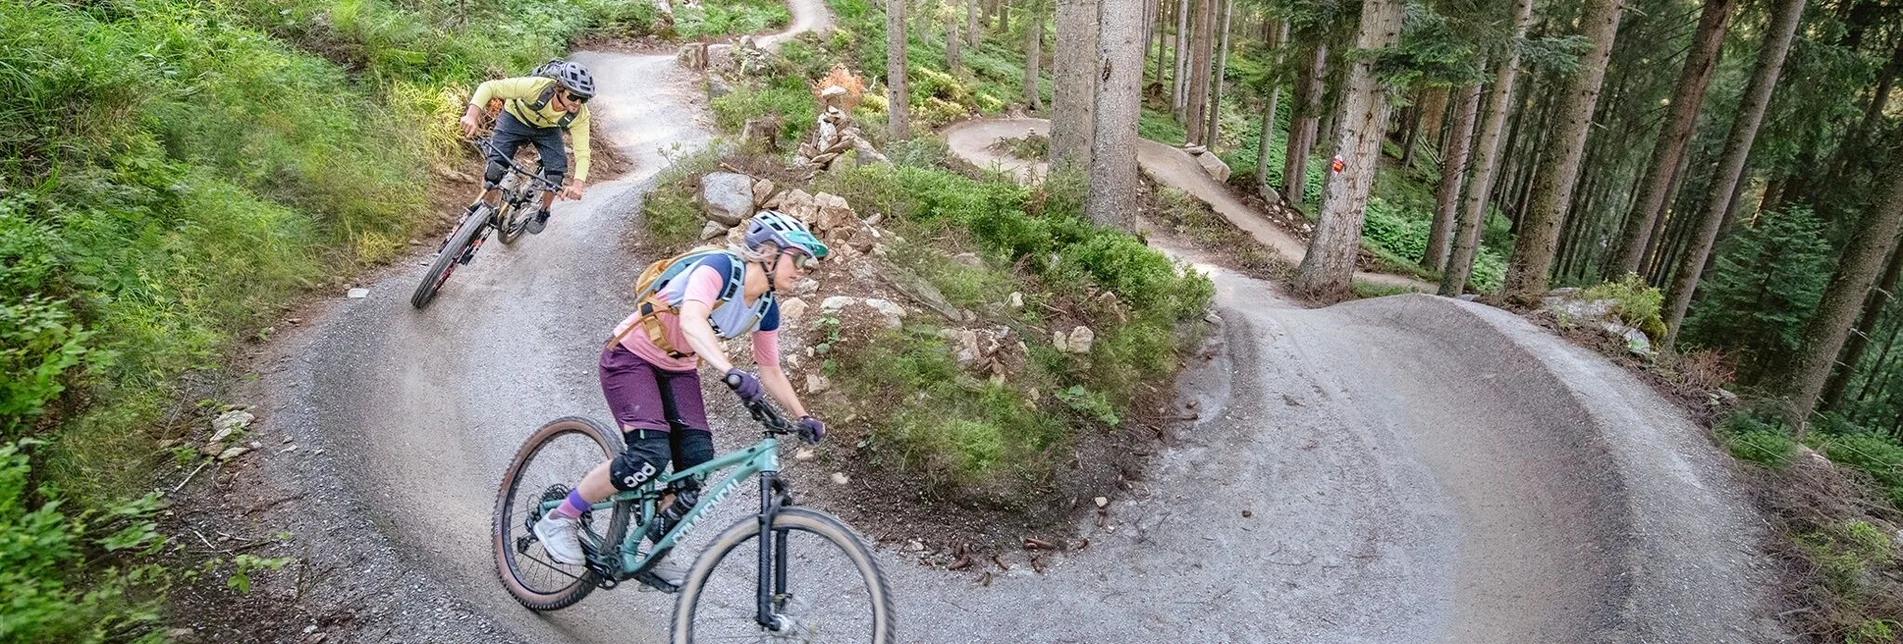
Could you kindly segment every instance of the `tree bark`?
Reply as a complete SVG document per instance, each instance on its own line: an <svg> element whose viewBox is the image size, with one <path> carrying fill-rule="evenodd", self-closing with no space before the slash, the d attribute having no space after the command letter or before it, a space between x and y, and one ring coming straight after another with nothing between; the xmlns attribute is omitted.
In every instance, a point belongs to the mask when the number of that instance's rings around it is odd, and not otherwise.
<svg viewBox="0 0 1903 644"><path fill-rule="evenodd" d="M1874 333L1890 303L1894 298L1894 292L1903 269L1903 253L1893 249L1886 267L1877 285L1867 298L1854 330L1846 339L1844 347L1837 361L1839 366L1834 370L1821 395L1822 405L1825 410L1839 409L1850 382L1858 371L1858 366L1869 344L1870 334Z"/></svg>
<svg viewBox="0 0 1903 644"><path fill-rule="evenodd" d="M1430 227L1430 235L1425 255L1421 259L1422 266L1433 271L1444 271L1450 254L1459 199L1467 169L1470 150L1480 102L1481 84L1475 83L1461 90L1461 98L1442 161L1440 185L1436 189L1436 211Z"/></svg>
<svg viewBox="0 0 1903 644"><path fill-rule="evenodd" d="M1056 37L1053 61L1054 88L1050 132L1050 159L1054 165L1063 162L1087 163L1092 150L1096 86L1098 79L1100 53L1098 43L1098 0L1057 0Z"/></svg>
<svg viewBox="0 0 1903 644"><path fill-rule="evenodd" d="M1188 100L1188 79L1189 59L1185 55L1189 50L1189 22L1192 11L1191 0L1179 0L1176 13L1177 25L1173 56L1172 93L1172 115L1180 121L1183 117Z"/></svg>
<svg viewBox="0 0 1903 644"><path fill-rule="evenodd" d="M1444 296L1460 296L1471 276L1472 267L1478 252L1480 234L1483 229L1490 196L1501 153L1501 136L1516 100L1514 93L1519 73L1519 56L1517 47L1508 47L1504 53L1487 102L1485 121L1480 127L1474 149L1471 177L1465 187L1465 195L1458 219L1450 259L1444 270L1438 293ZM1516 0L1513 41L1517 41L1524 37L1531 22L1533 0Z"/></svg>
<svg viewBox="0 0 1903 644"><path fill-rule="evenodd" d="M1717 167L1707 188L1706 201L1699 215L1689 243L1681 256L1666 295L1665 318L1667 329L1664 347L1669 349L1675 339L1702 274L1707 257L1726 219L1741 179L1758 130L1773 94L1796 29L1806 4L1805 0L1780 0L1770 20L1754 71L1748 82ZM1837 346L1832 346L1830 357L1834 357Z"/></svg>
<svg viewBox="0 0 1903 644"><path fill-rule="evenodd" d="M960 50L961 42L959 21L955 18L950 21L947 29L946 56L948 71L955 76L959 74L962 66L962 55Z"/></svg>
<svg viewBox="0 0 1903 644"><path fill-rule="evenodd" d="M1337 149L1342 151L1346 162L1341 171L1327 169L1318 224L1296 279L1297 290L1318 298L1331 299L1345 296L1351 288L1365 214L1364 210L1378 166L1387 126L1389 108L1384 81L1376 77L1372 58L1395 45L1401 32L1402 4L1397 0L1364 0L1356 43L1358 51L1343 88L1342 125Z"/></svg>
<svg viewBox="0 0 1903 644"><path fill-rule="evenodd" d="M887 0L887 66L888 136L890 140L897 141L909 138L909 84L907 78L907 63L906 0Z"/></svg>
<svg viewBox="0 0 1903 644"><path fill-rule="evenodd" d="M1674 171L1693 134L1702 101L1717 63L1733 0L1706 0L1672 99L1669 115L1661 129L1647 167L1649 171L1626 219L1613 261L1608 263L1605 278L1615 280L1639 270L1649 235L1673 187Z"/></svg>
<svg viewBox="0 0 1903 644"><path fill-rule="evenodd" d="M1230 44L1231 24L1235 6L1235 0L1223 0L1224 7L1214 75L1211 88L1205 139L1212 152L1220 143L1220 115L1222 107L1223 87L1225 83Z"/></svg>
<svg viewBox="0 0 1903 644"><path fill-rule="evenodd" d="M1802 337L1786 391L1788 404L1784 420L1801 439L1807 423L1858 311L1868 295L1887 257L1897 246L1899 232L1903 230L1903 163L1889 168L1883 186L1884 193L1851 236L1843 257ZM1793 4L1801 4L1801 0L1788 0Z"/></svg>
<svg viewBox="0 0 1903 644"><path fill-rule="evenodd" d="M1623 0L1587 0L1581 18L1583 34L1593 42L1564 99L1566 106L1550 143L1541 158L1530 204L1520 223L1520 233L1509 264L1504 291L1511 298L1522 301L1538 298L1545 293L1560 225L1564 220L1578 174L1586 140L1621 17Z"/></svg>
<svg viewBox="0 0 1903 644"><path fill-rule="evenodd" d="M1001 0L997 5L997 29L1000 34L1008 34L1010 31L1010 6L1008 2ZM1039 12L1033 11L1035 17Z"/></svg>
<svg viewBox="0 0 1903 644"><path fill-rule="evenodd" d="M1137 201L1136 190L1139 183L1137 160L1138 138L1143 62L1143 21L1140 3L1148 0L1099 0L1101 21L1098 55L1093 58L1102 61L1102 71L1092 73L1097 76L1094 138L1090 156L1090 192L1086 205L1086 216L1096 223L1128 230L1133 226L1131 205Z"/></svg>
<svg viewBox="0 0 1903 644"><path fill-rule="evenodd" d="M1214 50L1214 34L1218 0L1201 0L1197 5L1188 81L1189 85L1187 103L1185 107L1183 121L1186 126L1187 143L1202 144L1206 142L1206 124L1203 118L1204 110L1208 109Z"/></svg>
<svg viewBox="0 0 1903 644"><path fill-rule="evenodd" d="M1296 95L1298 102L1290 123L1288 143L1285 149L1284 180L1281 194L1286 201L1299 207L1304 198L1306 168L1309 155L1317 135L1318 119L1323 90L1322 85L1327 57L1327 44L1318 41L1310 49L1297 82Z"/></svg>
<svg viewBox="0 0 1903 644"><path fill-rule="evenodd" d="M967 21L965 33L967 46L974 49L979 46L981 34L982 11L978 0L968 0L967 7Z"/></svg>
<svg viewBox="0 0 1903 644"><path fill-rule="evenodd" d="M1276 113L1279 107L1280 85L1272 76L1269 85L1257 150L1256 175L1259 193L1266 199L1272 203L1280 200L1280 195L1275 192L1268 179L1267 175L1269 154L1272 147ZM1286 59L1285 53L1289 29L1288 21L1280 21L1271 35L1269 43L1274 52L1272 69L1280 70Z"/></svg>
<svg viewBox="0 0 1903 644"><path fill-rule="evenodd" d="M1039 112L1045 110L1041 101L1040 75L1039 66L1042 55L1041 48L1043 36L1043 20L1038 12L1032 11L1034 19L1025 29L1026 37L1025 47L1026 53L1025 73L1023 83L1025 103L1028 109Z"/></svg>
<svg viewBox="0 0 1903 644"><path fill-rule="evenodd" d="M1445 119L1451 98L1450 88L1444 85L1431 85L1424 90L1421 103L1418 107L1421 121L1418 129L1431 137L1428 142L1431 145L1437 145L1445 125Z"/></svg>

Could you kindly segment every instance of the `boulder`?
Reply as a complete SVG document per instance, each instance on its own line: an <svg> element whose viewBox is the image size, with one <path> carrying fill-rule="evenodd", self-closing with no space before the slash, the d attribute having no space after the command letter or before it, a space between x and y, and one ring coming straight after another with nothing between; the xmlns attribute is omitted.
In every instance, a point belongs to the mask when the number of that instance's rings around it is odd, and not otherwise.
<svg viewBox="0 0 1903 644"><path fill-rule="evenodd" d="M1007 306L1013 309L1020 309L1024 307L1024 295L1020 292L1012 292L1007 299Z"/></svg>
<svg viewBox="0 0 1903 644"><path fill-rule="evenodd" d="M830 388L830 384L827 378L822 375L814 373L810 373L805 376L805 387L806 393L810 395L822 393Z"/></svg>
<svg viewBox="0 0 1903 644"><path fill-rule="evenodd" d="M769 179L761 179L753 183L752 187L753 203L763 209L776 189L776 183Z"/></svg>
<svg viewBox="0 0 1903 644"><path fill-rule="evenodd" d="M1542 300L1542 309L1563 321L1591 321L1608 320L1612 318L1612 309L1617 302L1609 299L1599 300L1587 300L1575 299L1566 295L1550 295Z"/></svg>
<svg viewBox="0 0 1903 644"><path fill-rule="evenodd" d="M1227 182L1231 174L1231 168L1216 155L1212 154L1201 154L1196 157L1198 164L1213 178L1220 182Z"/></svg>
<svg viewBox="0 0 1903 644"><path fill-rule="evenodd" d="M828 313L840 311L847 306L856 303L859 299L849 296L831 296L822 301L821 310Z"/></svg>
<svg viewBox="0 0 1903 644"><path fill-rule="evenodd" d="M754 203L752 180L744 175L726 172L714 172L701 178L701 199L705 216L710 220L729 226L735 226L752 216Z"/></svg>
<svg viewBox="0 0 1903 644"><path fill-rule="evenodd" d="M744 123L742 131L743 141L756 149L770 152L778 150L778 141L782 127L780 120L774 117L767 117L758 119L750 119Z"/></svg>
<svg viewBox="0 0 1903 644"><path fill-rule="evenodd" d="M905 309L899 305L884 299L868 298L861 302L877 311L884 317L885 325L889 328L899 328L906 313Z"/></svg>
<svg viewBox="0 0 1903 644"><path fill-rule="evenodd" d="M1094 332L1086 326L1078 326L1068 335L1063 349L1076 354L1089 354L1094 343Z"/></svg>
<svg viewBox="0 0 1903 644"><path fill-rule="evenodd" d="M781 301L779 305L781 316L788 320L797 320L803 317L808 309L808 304L802 299L798 297L792 297Z"/></svg>
<svg viewBox="0 0 1903 644"><path fill-rule="evenodd" d="M707 47L705 43L690 43L681 47L677 53L677 62L682 68L692 71L699 71L705 69L707 64Z"/></svg>
<svg viewBox="0 0 1903 644"><path fill-rule="evenodd" d="M1642 331L1636 328L1613 322L1607 322L1600 328L1615 340L1623 342L1627 351L1636 356L1652 360L1656 355L1651 345L1649 337Z"/></svg>
<svg viewBox="0 0 1903 644"><path fill-rule="evenodd" d="M716 221L707 221L700 235L700 239L704 241L712 240L722 236L727 232L728 227Z"/></svg>
<svg viewBox="0 0 1903 644"><path fill-rule="evenodd" d="M809 194L798 188L794 188L782 193L778 210L784 214L795 217L806 223L811 224L815 221L818 211L814 196Z"/></svg>
<svg viewBox="0 0 1903 644"><path fill-rule="evenodd" d="M814 223L823 234L838 231L855 230L860 226L861 220L843 197L822 192L813 196L816 212Z"/></svg>
<svg viewBox="0 0 1903 644"><path fill-rule="evenodd" d="M210 440L215 443L224 441L236 432L244 430L255 420L255 416L243 410L232 410L224 413L213 420L211 424L214 433Z"/></svg>

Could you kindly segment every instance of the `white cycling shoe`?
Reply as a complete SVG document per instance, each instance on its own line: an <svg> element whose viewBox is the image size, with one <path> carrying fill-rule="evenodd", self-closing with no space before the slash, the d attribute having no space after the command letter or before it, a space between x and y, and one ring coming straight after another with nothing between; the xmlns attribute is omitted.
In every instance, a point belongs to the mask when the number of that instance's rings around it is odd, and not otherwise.
<svg viewBox="0 0 1903 644"><path fill-rule="evenodd" d="M579 540L579 520L560 517L551 513L546 515L533 526L533 532L550 558L559 563L570 565L582 565L586 559Z"/></svg>

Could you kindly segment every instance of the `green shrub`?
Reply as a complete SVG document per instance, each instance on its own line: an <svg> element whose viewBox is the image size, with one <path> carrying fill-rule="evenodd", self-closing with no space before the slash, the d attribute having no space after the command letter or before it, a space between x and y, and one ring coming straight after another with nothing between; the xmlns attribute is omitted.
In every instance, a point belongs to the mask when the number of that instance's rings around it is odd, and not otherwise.
<svg viewBox="0 0 1903 644"><path fill-rule="evenodd" d="M1783 213L1769 212L1758 218L1756 227L1742 229L1721 246L1681 332L1682 337L1692 344L1726 350L1740 358L1739 380L1747 385L1778 374L1798 349L1799 337L1826 285L1834 256L1825 235L1826 225L1806 208Z"/></svg>
<svg viewBox="0 0 1903 644"><path fill-rule="evenodd" d="M697 199L697 178L715 169L719 162L717 150L710 148L682 156L669 156L669 166L656 179L654 188L644 196L642 204L642 224L648 240L666 249L684 250L696 242L706 222Z"/></svg>
<svg viewBox="0 0 1903 644"><path fill-rule="evenodd" d="M1796 443L1783 425L1766 421L1747 413L1736 413L1717 424L1714 429L1720 444L1738 458L1777 468L1787 466L1795 454Z"/></svg>
<svg viewBox="0 0 1903 644"><path fill-rule="evenodd" d="M1635 273L1629 273L1619 281L1602 283L1589 288L1582 292L1582 298L1589 300L1613 300L1612 313L1624 324L1641 330L1655 341L1665 337L1666 329L1661 317L1662 293L1660 289L1648 285L1643 277Z"/></svg>
<svg viewBox="0 0 1903 644"><path fill-rule="evenodd" d="M1835 463L1859 470L1871 476L1887 493L1893 504L1903 507L1903 447L1884 436L1859 431L1840 435L1814 434L1816 447Z"/></svg>
<svg viewBox="0 0 1903 644"><path fill-rule="evenodd" d="M674 30L678 36L691 39L705 37L759 33L769 29L783 27L790 22L790 14L784 4L767 0L704 0L698 4L682 6L674 12Z"/></svg>
<svg viewBox="0 0 1903 644"><path fill-rule="evenodd" d="M769 86L761 88L741 87L724 96L713 99L711 106L718 127L727 132L739 132L747 121L769 116L776 117L781 121L781 140L800 140L818 119L818 103L811 93L802 87Z"/></svg>

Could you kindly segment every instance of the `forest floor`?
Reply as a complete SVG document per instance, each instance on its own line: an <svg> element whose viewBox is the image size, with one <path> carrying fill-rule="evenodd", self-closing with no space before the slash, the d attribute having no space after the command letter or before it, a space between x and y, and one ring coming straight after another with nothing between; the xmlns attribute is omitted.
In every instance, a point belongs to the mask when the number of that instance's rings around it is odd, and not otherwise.
<svg viewBox="0 0 1903 644"><path fill-rule="evenodd" d="M1103 523L1076 526L1090 546L1045 556L1040 573L1020 558L983 577L911 564L914 555L887 547L879 555L897 596L904 641L1440 641L1444 642L1775 641L1761 524L1750 511L1723 457L1679 411L1618 367L1505 311L1419 294L1310 309L1270 283L1199 264L1216 281L1219 328L1207 360L1183 374L1181 407L1198 416ZM547 233L483 252L426 311L412 310L405 298L421 270L413 261L367 279L369 297L320 302L297 331L274 339L256 365L257 440L285 448L263 450L208 491L232 511L221 528L247 544L281 529L292 536L253 552L303 559L283 572L258 575L251 596L204 609L198 641L614 641L662 639L673 598L623 589L550 615L523 611L497 585L488 540L495 479L527 432L557 415L601 413L593 365L599 334L626 313L625 288L642 264L623 249L643 196L670 155L712 141L694 79L666 55L581 53L605 91L594 103L604 137L634 161L634 171L558 208ZM1202 252L1160 235L1150 238L1194 262ZM794 3L794 29L813 24L812 1ZM741 428L735 409L715 403L716 424ZM749 431L718 433L723 450L752 439ZM1276 248L1275 229L1237 223ZM752 504L740 497L723 506L736 513Z"/></svg>

